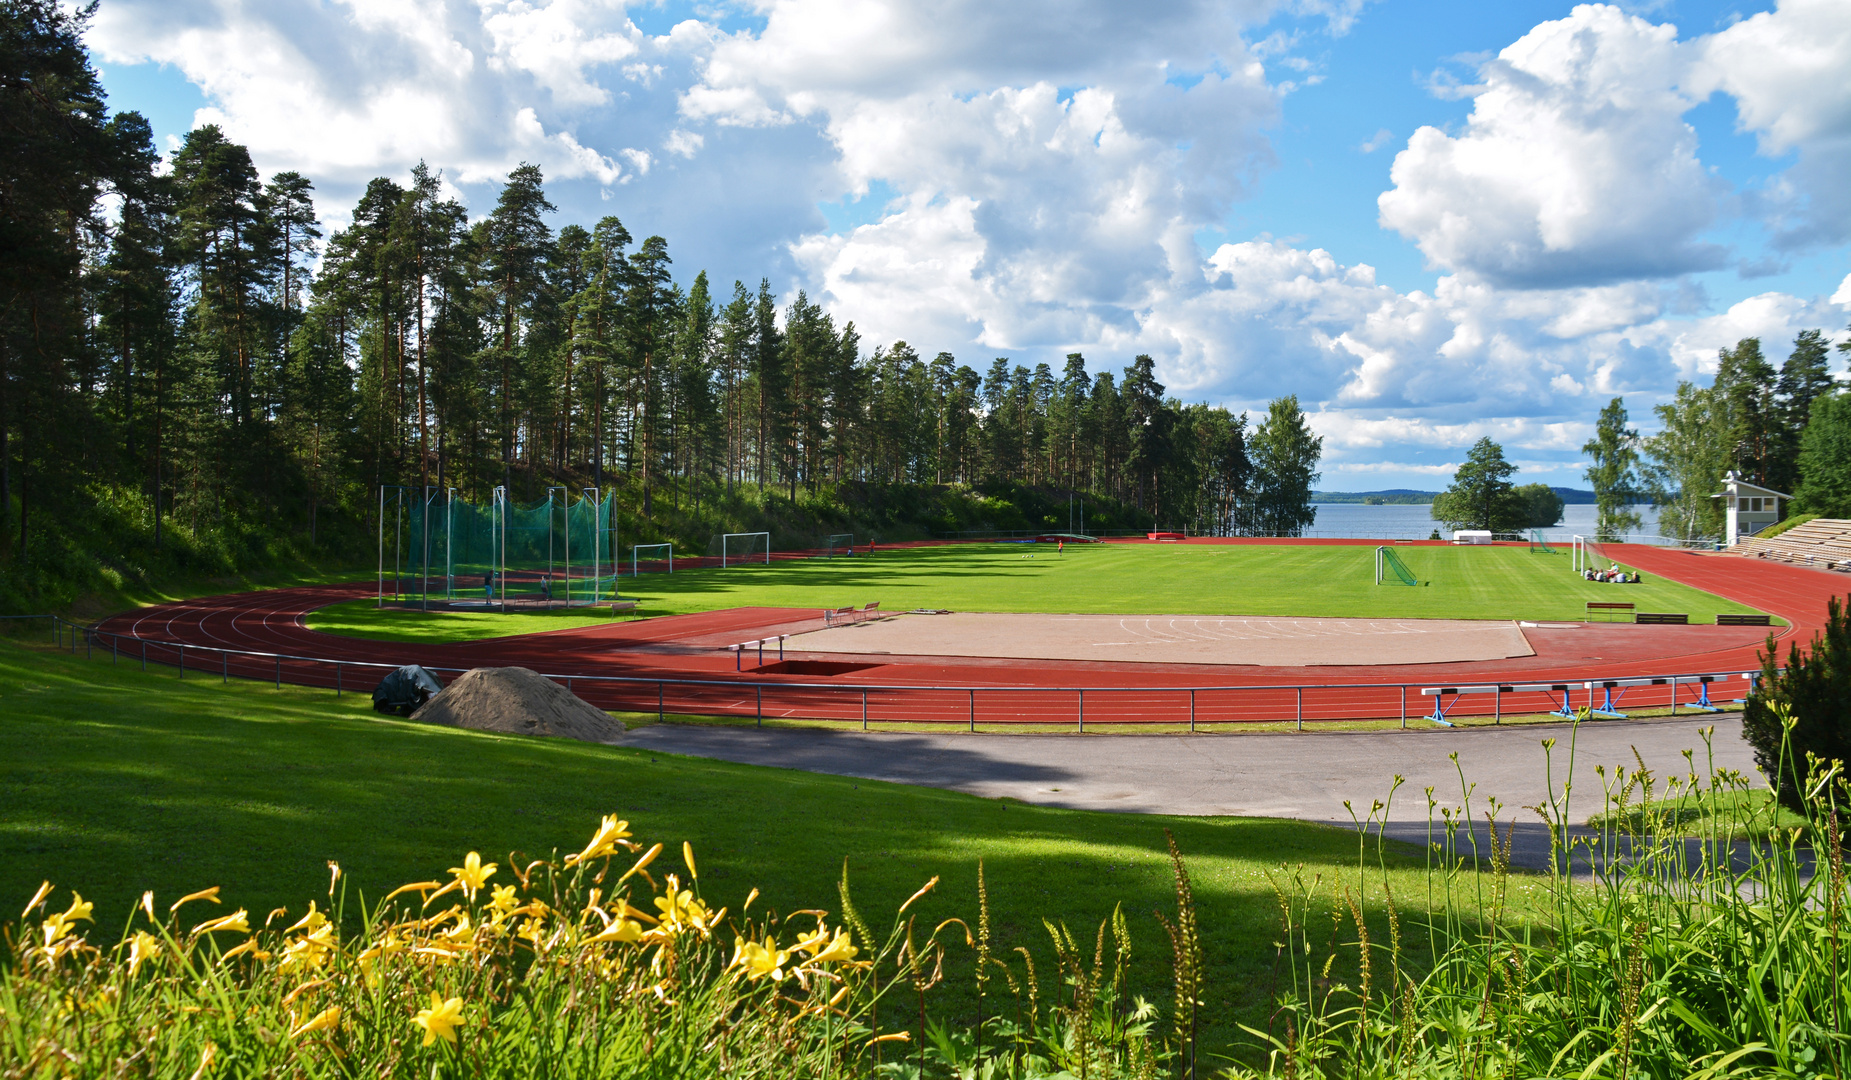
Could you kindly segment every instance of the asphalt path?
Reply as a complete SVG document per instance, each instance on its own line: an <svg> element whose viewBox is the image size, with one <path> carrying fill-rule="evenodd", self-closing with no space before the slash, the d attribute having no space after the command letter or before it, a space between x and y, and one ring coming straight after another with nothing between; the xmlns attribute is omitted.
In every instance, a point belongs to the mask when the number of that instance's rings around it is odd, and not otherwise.
<svg viewBox="0 0 1851 1080"><path fill-rule="evenodd" d="M1503 808L1499 822L1515 822L1514 864L1541 869L1549 863L1549 835L1539 816L1522 808L1547 803L1552 780L1558 798L1574 764L1569 819L1580 823L1602 808L1602 785L1595 766L1637 768L1636 757L1661 778L1692 770L1706 778L1712 765L1754 775L1753 753L1742 739L1738 714L1710 718L1616 721L1521 726L1440 730L1221 735L1217 736L914 734L650 724L625 733L619 744L641 749L945 789L1054 807L1134 813L1279 817L1347 826L1353 821L1345 800L1365 819L1376 799L1391 804L1377 816L1389 836L1421 843L1429 837L1428 787L1439 805L1457 809L1467 805L1480 823L1494 798ZM1700 733L1713 726L1712 752ZM1404 780L1390 800L1396 776Z"/></svg>

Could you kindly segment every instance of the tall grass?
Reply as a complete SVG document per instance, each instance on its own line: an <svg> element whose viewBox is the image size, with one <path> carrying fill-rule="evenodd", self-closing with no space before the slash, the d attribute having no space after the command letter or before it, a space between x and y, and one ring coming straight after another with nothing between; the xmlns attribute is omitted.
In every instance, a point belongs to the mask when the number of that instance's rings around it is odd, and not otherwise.
<svg viewBox="0 0 1851 1080"><path fill-rule="evenodd" d="M845 864L838 910L778 911L753 891L737 912L708 906L692 849L667 857L609 816L582 851L543 858L466 856L444 873L370 901L331 863L327 899L258 916L211 889L171 900L147 895L120 927L96 928L90 904L47 883L6 933L12 959L0 972L0 1073L9 1076L449 1076L1118 1078L1231 1076L1362 1077L1843 1075L1848 1011L1843 964L1846 883L1839 825L1845 786L1837 764L1782 762L1805 776L1813 814L1800 826L1735 840L1751 780L1688 756L1679 774L1659 777L1642 766L1597 770L1599 826L1581 827L1571 807L1575 776L1551 776L1548 802L1516 811L1476 797L1463 775L1456 798L1426 791L1430 839L1425 895L1394 895L1381 836L1400 782L1358 819L1357 865L1330 880L1284 865L1273 874L1279 912L1276 1009L1238 1045L1199 1046L1211 995L1188 865L1172 841L1175 907L1155 913L1168 937L1170 986L1132 986L1133 920L1122 908L1096 926L1047 921L1042 949L992 950L990 898L980 872L972 917L923 924L913 909L936 877L877 926L855 904ZM1513 903L1509 852L1517 826L1547 831L1553 860L1542 906ZM958 1012L941 1003L949 971L975 982ZM1693 820L1710 831L1696 838L1677 835Z"/></svg>

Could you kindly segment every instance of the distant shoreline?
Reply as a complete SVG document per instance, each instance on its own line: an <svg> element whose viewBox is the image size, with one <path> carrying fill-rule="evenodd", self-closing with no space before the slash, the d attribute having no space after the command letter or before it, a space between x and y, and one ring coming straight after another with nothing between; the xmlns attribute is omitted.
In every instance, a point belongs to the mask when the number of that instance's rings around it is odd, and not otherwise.
<svg viewBox="0 0 1851 1080"><path fill-rule="evenodd" d="M1311 502L1337 505L1346 504L1381 505L1429 505L1439 493L1406 489L1388 489L1380 491L1346 492L1312 491ZM1562 498L1565 505L1593 505L1596 501L1594 491L1554 487L1553 491Z"/></svg>

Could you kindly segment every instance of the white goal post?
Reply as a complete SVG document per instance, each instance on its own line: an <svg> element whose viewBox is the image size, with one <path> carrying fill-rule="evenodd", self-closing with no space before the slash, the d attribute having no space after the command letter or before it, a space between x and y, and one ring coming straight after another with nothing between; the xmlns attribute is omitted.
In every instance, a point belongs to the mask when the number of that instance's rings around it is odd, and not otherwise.
<svg viewBox="0 0 1851 1080"><path fill-rule="evenodd" d="M721 548L722 568L737 564L759 562L770 565L769 532L723 534Z"/></svg>
<svg viewBox="0 0 1851 1080"><path fill-rule="evenodd" d="M632 576L637 577L640 573L640 563L644 561L661 562L666 561L666 572L673 574L673 543L632 545ZM656 552L661 551L662 555L641 556L644 551Z"/></svg>

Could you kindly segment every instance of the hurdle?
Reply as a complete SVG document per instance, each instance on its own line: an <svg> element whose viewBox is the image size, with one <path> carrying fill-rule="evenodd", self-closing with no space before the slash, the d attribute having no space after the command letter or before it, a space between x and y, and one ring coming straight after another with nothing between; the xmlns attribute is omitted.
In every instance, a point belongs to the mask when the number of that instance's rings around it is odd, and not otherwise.
<svg viewBox="0 0 1851 1080"><path fill-rule="evenodd" d="M1627 715L1618 708L1628 690L1646 686L1669 686L1671 694L1671 711L1674 716L1678 707L1677 688L1682 685L1694 685L1700 688L1698 701L1685 704L1684 708L1708 712L1722 711L1711 702L1708 690L1710 684L1731 679L1734 675L1722 674L1590 681L1583 684L1589 692L1590 715L1606 718L1627 719ZM1603 692L1602 703L1597 707L1592 707L1592 694L1596 689ZM1752 681L1754 673L1742 673L1741 677Z"/></svg>
<svg viewBox="0 0 1851 1080"><path fill-rule="evenodd" d="M757 648L757 657L756 666L762 666L764 662L764 650L767 644L775 642L778 649L778 662L784 660L784 642L791 634L779 634L762 639L727 646L728 650L735 653L735 671L742 671L741 658L745 650Z"/></svg>
<svg viewBox="0 0 1851 1080"><path fill-rule="evenodd" d="M1447 717L1450 710L1465 696L1491 693L1494 697L1494 723L1501 723L1501 700L1503 694L1525 692L1549 694L1552 706L1556 693L1561 695L1561 706L1550 710L1549 714L1572 719L1575 715L1571 705L1572 683L1494 684L1452 687L1427 687L1420 690L1421 695L1435 697L1435 710L1427 719L1444 726L1456 727ZM1449 695L1453 699L1449 704L1446 699Z"/></svg>

